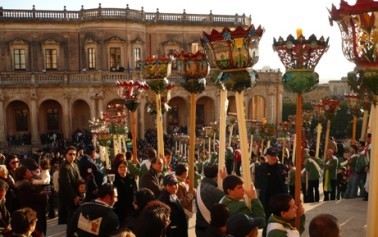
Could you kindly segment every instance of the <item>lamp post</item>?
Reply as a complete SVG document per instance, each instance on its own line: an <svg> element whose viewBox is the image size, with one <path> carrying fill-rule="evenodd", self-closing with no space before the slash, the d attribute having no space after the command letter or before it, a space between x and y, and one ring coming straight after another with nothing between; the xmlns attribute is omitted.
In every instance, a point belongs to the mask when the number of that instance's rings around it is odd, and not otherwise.
<svg viewBox="0 0 378 237"><path fill-rule="evenodd" d="M302 113L303 99L302 94L313 90L317 85L319 81L319 75L314 71L317 64L324 53L328 48L328 39L326 40L322 37L318 40L315 35L311 35L307 40L302 34L302 30L297 28L297 37L296 39L290 34L285 41L281 36L278 40L274 39L273 48L278 54L281 61L285 65L286 72L283 76L283 84L286 89L297 94L296 125L296 169L295 192L295 201L298 207L300 204L300 194L302 158L303 154L302 153ZM296 221L296 226L299 227L300 219L298 214Z"/></svg>
<svg viewBox="0 0 378 237"><path fill-rule="evenodd" d="M343 53L348 60L354 62L356 66L353 72L348 73L348 82L354 91L362 95L367 95L372 102L371 115L370 119L371 123L371 132L373 136L378 136L378 110L375 105L378 100L378 54L377 47L378 39L377 35L378 31L376 20L378 9L378 2L371 0L357 0L354 5L350 5L346 2L342 1L338 10L334 5L330 11L330 23L337 22L339 26L341 33L343 47ZM378 205L377 201L378 195L378 187L377 183L378 177L378 167L376 159L370 159L369 182L369 198L367 220L367 236L378 236L378 229L375 227L378 219ZM372 138L371 145L370 157L378 157L378 139Z"/></svg>
<svg viewBox="0 0 378 237"><path fill-rule="evenodd" d="M173 88L173 83L169 82L167 78L171 73L171 59L165 56L160 56L158 57L154 56L146 58L142 65L143 71L143 75L149 88L155 92L156 114L157 139L158 154L160 158L164 158L164 149L163 132L162 109L162 94L164 93L168 94L168 91Z"/></svg>
<svg viewBox="0 0 378 237"><path fill-rule="evenodd" d="M133 81L134 80L130 80L126 81L121 81L123 82L117 81L116 84L118 88L119 88L118 93L124 99L126 107L130 111L131 115L131 131L132 137L133 157L133 162L136 163L137 161L137 155L136 122L136 111L138 107L140 102L140 98L143 91L148 89L148 87L145 82Z"/></svg>
<svg viewBox="0 0 378 237"><path fill-rule="evenodd" d="M191 190L194 186L194 158L195 154L196 132L196 94L204 91L206 85L206 81L205 77L208 75L209 67L205 54L199 51L198 50L195 54L182 52L176 56L177 63L178 69L178 74L181 76L180 81L181 85L191 94L190 115L190 129L189 133L190 137L189 158L189 186Z"/></svg>
<svg viewBox="0 0 378 237"><path fill-rule="evenodd" d="M351 93L343 95L347 98L348 107L353 117L352 130L352 140L351 142L354 146L356 143L356 133L357 117L360 113L359 102L359 95L355 93Z"/></svg>
<svg viewBox="0 0 378 237"><path fill-rule="evenodd" d="M251 67L257 62L259 57L258 48L258 44L263 33L262 27L255 28L253 24L247 28L239 26L233 31L226 27L220 32L214 30L209 34L203 32L201 39L201 43L207 55L211 65L214 65L222 71L218 78L218 82L224 86L229 91L234 91L235 94L240 143L242 158L243 181L247 184L251 183L250 166L248 147L248 139L247 137L244 98L243 91L248 88L254 85L256 76ZM250 207L250 201L246 198L246 205ZM246 188L249 191L251 188L248 184Z"/></svg>

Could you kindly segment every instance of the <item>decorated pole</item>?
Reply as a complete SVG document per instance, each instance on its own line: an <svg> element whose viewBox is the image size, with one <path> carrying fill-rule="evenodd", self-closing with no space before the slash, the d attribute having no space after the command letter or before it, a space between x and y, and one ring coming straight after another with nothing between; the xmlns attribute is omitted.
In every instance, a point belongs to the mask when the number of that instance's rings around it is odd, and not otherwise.
<svg viewBox="0 0 378 237"><path fill-rule="evenodd" d="M191 190L194 186L194 172L196 135L196 94L201 93L205 90L206 84L206 80L205 78L208 74L209 70L209 66L205 54L199 51L195 53L186 53L182 52L175 56L177 63L178 73L180 76L180 82L183 87L191 94L190 113L190 129L189 134L190 138L189 147L189 186Z"/></svg>
<svg viewBox="0 0 378 237"><path fill-rule="evenodd" d="M239 133L240 145L242 156L243 179L245 184L250 184L251 180L250 169L249 170L250 162L248 148L248 141L246 128L246 124L244 100L244 95L243 91L251 87L255 84L256 74L251 68L258 60L258 44L263 33L263 29L259 26L257 29L252 25L245 29L239 26L233 31L226 27L220 32L214 30L209 34L202 32L201 42L211 64L222 70L218 78L218 83L223 85L229 91L235 92ZM246 205L250 207L250 201L246 197ZM246 185L246 190L251 190L251 185Z"/></svg>
<svg viewBox="0 0 378 237"><path fill-rule="evenodd" d="M323 164L326 160L326 156L328 148L329 139L330 135L330 131L331 121L335 115L337 111L340 102L339 100L333 99L327 97L322 99L322 103L324 112L324 115L327 120L326 135L325 140L324 147Z"/></svg>
<svg viewBox="0 0 378 237"><path fill-rule="evenodd" d="M165 56L156 57L147 57L142 65L143 71L143 75L149 88L150 89L155 92L156 123L157 133L157 138L158 156L163 159L164 155L164 149L163 130L162 111L165 109L162 105L162 94L168 94L168 91L173 88L173 84L169 82L167 78L171 73L171 59Z"/></svg>
<svg viewBox="0 0 378 237"><path fill-rule="evenodd" d="M349 110L352 115L353 119L352 126L352 144L355 145L356 143L356 132L357 118L360 114L360 108L359 99L359 95L355 93L351 93L343 95L347 98L348 107L349 105Z"/></svg>
<svg viewBox="0 0 378 237"><path fill-rule="evenodd" d="M324 53L328 48L328 39L326 40L322 37L318 40L315 35L311 35L307 40L302 34L302 30L297 28L297 37L296 39L290 34L285 41L281 36L278 40L274 39L273 48L278 54L280 59L286 68L286 72L283 76L283 84L286 89L297 94L296 126L296 148L295 150L296 158L295 162L296 166L295 193L295 201L297 206L300 206L301 202L300 197L301 175L303 154L302 151L302 109L303 101L302 94L313 90L317 85L319 81L319 75L314 71L317 64ZM296 223L296 227L299 228L300 222L300 216L297 214Z"/></svg>
<svg viewBox="0 0 378 237"><path fill-rule="evenodd" d="M322 127L321 123L323 118L324 118L324 111L322 102L321 100L318 102L313 102L312 105L314 116L318 122L316 129L317 135L316 142L316 146L315 157L318 158L319 158L320 143L321 137Z"/></svg>
<svg viewBox="0 0 378 237"><path fill-rule="evenodd" d="M132 137L133 157L133 162L136 163L138 158L137 155L137 146L136 123L136 112L140 102L142 92L148 89L148 87L145 82L141 81L137 81L130 80L126 81L117 81L116 84L119 89L118 92L119 96L120 96L124 99L126 108L130 111L131 115L131 131Z"/></svg>
<svg viewBox="0 0 378 237"><path fill-rule="evenodd" d="M369 113L371 107L371 103L366 95L365 97L364 95L364 100L360 103L362 103L363 111L363 116L361 132L360 140L363 141L365 141L366 133L367 129L367 125L368 121Z"/></svg>
<svg viewBox="0 0 378 237"><path fill-rule="evenodd" d="M338 10L334 5L330 11L330 23L337 22L341 32L343 53L348 60L354 62L356 66L353 72L348 73L348 82L354 92L359 93L362 99L367 95L372 104L371 115L371 131L373 136L378 136L378 126L377 121L378 117L376 105L378 101L378 52L376 49L378 41L377 34L377 25L376 20L378 12L378 2L371 0L357 0L353 6L342 0ZM370 159L369 182L369 197L367 219L367 236L378 236L378 228L375 227L378 220L378 168L377 159ZM378 139L373 137L371 144L371 152L370 157L378 158Z"/></svg>

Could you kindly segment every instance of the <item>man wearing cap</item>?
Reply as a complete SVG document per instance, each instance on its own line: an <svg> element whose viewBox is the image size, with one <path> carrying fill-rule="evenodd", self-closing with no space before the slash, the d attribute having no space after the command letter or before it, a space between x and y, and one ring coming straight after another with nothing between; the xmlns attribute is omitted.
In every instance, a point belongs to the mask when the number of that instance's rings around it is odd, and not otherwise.
<svg viewBox="0 0 378 237"><path fill-rule="evenodd" d="M232 235L234 237L257 237L258 235L258 226L259 226L266 221L262 218L257 217L253 218L248 216L248 215L241 213L237 213L229 218L226 223L227 233Z"/></svg>
<svg viewBox="0 0 378 237"><path fill-rule="evenodd" d="M171 209L170 219L171 221L167 228L166 237L188 237L188 223L183 207L182 207L178 198L176 194L178 189L178 180L174 174L169 174L163 177L163 185L164 187L157 199L167 204Z"/></svg>
<svg viewBox="0 0 378 237"><path fill-rule="evenodd" d="M279 163L278 158L278 153L275 147L271 147L267 149L266 155L267 157L267 162L257 167L256 174L256 181L255 185L259 192L259 198L264 208L266 214L266 218L270 216L269 208L268 206L270 198L274 195L278 193L288 193L287 186L285 182L287 175L287 170L283 164Z"/></svg>

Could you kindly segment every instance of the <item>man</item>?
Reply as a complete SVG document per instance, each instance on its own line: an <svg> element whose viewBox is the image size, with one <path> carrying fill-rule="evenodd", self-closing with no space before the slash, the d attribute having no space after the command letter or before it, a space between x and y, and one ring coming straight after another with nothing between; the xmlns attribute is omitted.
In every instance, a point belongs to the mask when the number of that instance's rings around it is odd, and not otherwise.
<svg viewBox="0 0 378 237"><path fill-rule="evenodd" d="M65 157L67 157L61 166L58 179L59 187L58 195L59 201L59 217L58 224L66 224L70 223L71 218L76 208L80 202L80 198L76 191L78 180L81 179L78 166L75 161L77 152L76 152L76 147L72 146L67 149Z"/></svg>
<svg viewBox="0 0 378 237"><path fill-rule="evenodd" d="M162 173L163 169L163 165L164 163L162 158L158 158L156 155L151 161L151 163L149 171L140 179L139 188L147 188L151 190L154 194L156 198L159 196L161 191L163 187L162 185L163 175Z"/></svg>
<svg viewBox="0 0 378 237"><path fill-rule="evenodd" d="M319 202L320 197L319 196L319 179L321 176L321 171L322 173L321 167L322 161L319 157L315 157L315 153L313 150L309 150L309 155L305 156L306 160L305 165L306 173L308 180L308 189L307 193L308 198L308 202Z"/></svg>
<svg viewBox="0 0 378 237"><path fill-rule="evenodd" d="M98 190L98 186L99 187L104 183L105 179L105 177L96 163L96 151L93 147L89 147L86 151L86 154L82 156L80 160L77 162L79 167L80 175L85 181L87 186L86 196L86 200L91 200L96 198L96 194Z"/></svg>
<svg viewBox="0 0 378 237"><path fill-rule="evenodd" d="M185 212L176 194L178 189L178 180L174 174L169 174L164 177L163 182L164 188L160 194L158 200L163 202L169 206L171 210L170 219L171 221L166 231L166 237L188 237L188 221L186 217Z"/></svg>
<svg viewBox="0 0 378 237"><path fill-rule="evenodd" d="M196 208L197 206L195 231L197 237L207 237L206 230L208 227L211 219L210 215L210 211L214 204L218 203L224 195L223 191L217 188L217 184L218 166L213 164L208 164L204 166L203 170L205 178L203 178L197 188L196 197ZM226 175L226 171L224 170L219 174L223 179Z"/></svg>
<svg viewBox="0 0 378 237"><path fill-rule="evenodd" d="M365 185L366 179L366 172L365 172L367 165L365 158L365 141L360 141L359 144L359 152L358 157L356 163L357 182L357 186L358 186L360 191L359 193L359 197L363 197L363 198L367 196L364 185Z"/></svg>
<svg viewBox="0 0 378 237"><path fill-rule="evenodd" d="M264 220L259 226L259 228L264 228L266 223L265 220L265 215L263 207L260 201L257 197L256 190L252 182L251 184L251 188L248 192L244 190L243 183L243 179L236 175L228 175L223 181L223 190L226 195L221 199L220 203L225 204L230 210L230 214L233 215L239 213L243 213L249 216L254 218L258 217ZM251 199L250 208L248 208L246 204L243 200L245 194Z"/></svg>
<svg viewBox="0 0 378 237"><path fill-rule="evenodd" d="M324 201L333 200L337 199L336 198L336 183L337 179L338 161L337 157L334 156L334 152L332 149L328 149L327 152L327 159L324 165L324 178L323 183L324 197Z"/></svg>
<svg viewBox="0 0 378 237"><path fill-rule="evenodd" d="M347 185L347 188L345 192L345 199L352 199L357 197L358 187L358 175L356 171L356 167L358 156L358 149L356 145L351 145L349 148L349 154L348 163L349 177Z"/></svg>
<svg viewBox="0 0 378 237"><path fill-rule="evenodd" d="M187 184L188 173L188 169L187 165L183 163L179 163L176 167L175 172L176 177L178 181L178 187L177 196L180 201L181 204L184 209L187 219L191 218L193 214L193 201L195 196L195 192L194 188L190 189L188 183Z"/></svg>
<svg viewBox="0 0 378 237"><path fill-rule="evenodd" d="M318 236L325 237L341 237L340 229L337 218L332 215L328 214L319 214L312 219L309 225L309 233L310 237L320 237Z"/></svg>
<svg viewBox="0 0 378 237"><path fill-rule="evenodd" d="M99 189L97 194L98 198L93 201L82 204L75 212L70 223L68 224L67 233L67 237L79 236L82 237L89 237L93 236L106 237L110 236L114 231L118 230L120 223L117 215L113 210L113 206L117 199L117 196L113 186L109 184L103 184Z"/></svg>
<svg viewBox="0 0 378 237"><path fill-rule="evenodd" d="M0 214L1 212L0 219L0 237L2 233L5 236L11 229L10 220L11 222L10 214L5 204L5 197L9 187L9 185L5 182L1 180L0 181Z"/></svg>
<svg viewBox="0 0 378 237"><path fill-rule="evenodd" d="M261 164L256 170L256 181L255 185L259 192L259 198L264 208L267 219L270 215L269 208L269 201L272 196L278 193L288 193L286 182L287 172L285 166L279 163L277 155L278 155L276 148L270 146L266 153L267 158L267 162Z"/></svg>

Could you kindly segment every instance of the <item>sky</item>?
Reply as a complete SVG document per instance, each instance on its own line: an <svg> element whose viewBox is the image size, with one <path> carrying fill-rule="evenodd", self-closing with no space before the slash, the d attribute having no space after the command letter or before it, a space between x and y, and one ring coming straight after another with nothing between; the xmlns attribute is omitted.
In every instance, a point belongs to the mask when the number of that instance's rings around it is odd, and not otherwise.
<svg viewBox="0 0 378 237"><path fill-rule="evenodd" d="M305 39L314 34L318 39L322 36L329 39L329 49L320 60L315 70L320 75L320 83L326 83L330 80L339 80L347 75L347 73L354 70L355 64L348 61L343 55L342 50L340 31L338 26L335 22L331 27L329 20L329 11L333 3L338 9L341 0L236 0L229 1L219 0L189 0L185 1L179 0L174 1L170 0L101 0L63 0L0 0L0 5L5 9L32 9L33 4L37 10L61 10L66 6L67 10L80 10L82 5L87 9L97 8L101 2L102 8L125 8L127 3L131 9L139 10L143 7L145 12L156 12L158 7L160 13L182 13L184 9L189 14L209 14L211 9L213 14L224 15L243 15L250 16L255 27L261 26L265 31L260 41L259 47L260 57L258 63L253 67L256 71L268 65L272 69L279 69L285 73L285 68L272 48L273 38L277 39L281 36L285 39L290 34L296 37L296 29L301 28ZM356 0L346 0L349 4L353 5Z"/></svg>

